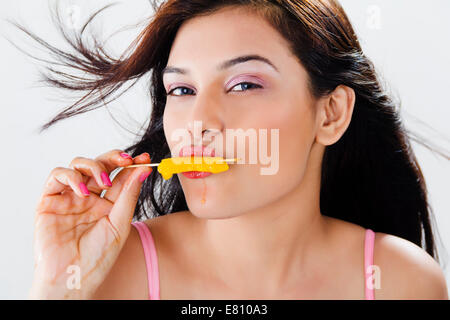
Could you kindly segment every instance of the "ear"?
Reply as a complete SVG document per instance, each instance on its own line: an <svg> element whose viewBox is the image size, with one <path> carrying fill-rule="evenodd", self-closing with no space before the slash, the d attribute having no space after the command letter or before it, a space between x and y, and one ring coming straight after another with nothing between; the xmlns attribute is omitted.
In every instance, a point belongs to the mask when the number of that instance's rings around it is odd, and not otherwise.
<svg viewBox="0 0 450 320"><path fill-rule="evenodd" d="M326 146L331 145L337 142L345 132L349 125L352 117L355 101L355 93L353 89L343 85L339 85L334 91L320 102L318 106L319 110L317 113L317 125L318 123L316 138L316 142Z"/></svg>

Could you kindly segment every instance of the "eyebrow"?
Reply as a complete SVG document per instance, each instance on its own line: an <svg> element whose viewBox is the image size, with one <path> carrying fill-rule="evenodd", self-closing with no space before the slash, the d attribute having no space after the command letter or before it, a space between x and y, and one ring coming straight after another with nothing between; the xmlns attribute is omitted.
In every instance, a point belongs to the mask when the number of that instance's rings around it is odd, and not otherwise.
<svg viewBox="0 0 450 320"><path fill-rule="evenodd" d="M241 56L228 60L220 64L217 68L218 71L221 71L231 67L238 64L243 63L254 60L263 62L269 65L275 70L279 72L278 68L268 59L263 57L259 55L254 54L250 55ZM161 76L163 76L168 73L175 73L184 75L189 74L189 71L186 69L168 66L162 70Z"/></svg>

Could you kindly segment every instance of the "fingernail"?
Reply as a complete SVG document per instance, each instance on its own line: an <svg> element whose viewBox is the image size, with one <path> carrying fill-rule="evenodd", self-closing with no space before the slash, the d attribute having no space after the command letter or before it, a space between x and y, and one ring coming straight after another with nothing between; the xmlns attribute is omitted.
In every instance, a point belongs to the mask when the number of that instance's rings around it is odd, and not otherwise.
<svg viewBox="0 0 450 320"><path fill-rule="evenodd" d="M126 153L122 152L121 154L120 152L120 156L127 159L132 159L132 157Z"/></svg>
<svg viewBox="0 0 450 320"><path fill-rule="evenodd" d="M86 186L82 181L79 185L79 186L81 190L84 195L89 195L90 193Z"/></svg>
<svg viewBox="0 0 450 320"><path fill-rule="evenodd" d="M102 172L101 174L101 178L104 185L109 186L109 187L112 186L112 182L111 182L109 177L107 173L106 172Z"/></svg>
<svg viewBox="0 0 450 320"><path fill-rule="evenodd" d="M132 159L134 160L140 157L141 157L146 154L147 155L148 155L150 159L150 154L146 152L142 153Z"/></svg>
<svg viewBox="0 0 450 320"><path fill-rule="evenodd" d="M152 171L151 171L141 174L139 179L141 183L145 181L148 176L149 176Z"/></svg>

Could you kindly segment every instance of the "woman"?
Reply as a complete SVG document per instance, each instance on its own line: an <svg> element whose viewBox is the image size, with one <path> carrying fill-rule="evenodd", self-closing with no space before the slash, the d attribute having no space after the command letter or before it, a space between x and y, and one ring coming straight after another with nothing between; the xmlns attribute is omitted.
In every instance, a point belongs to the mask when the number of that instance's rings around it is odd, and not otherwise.
<svg viewBox="0 0 450 320"><path fill-rule="evenodd" d="M152 113L149 126L139 142L124 150L112 150L92 159L76 157L67 168L58 167L51 172L36 210L35 241L36 264L30 298L138 299L447 299L446 282L438 262L424 180L393 102L381 86L372 63L363 53L347 16L336 0L299 1L229 0L171 0L155 6L155 16L122 59L113 59L99 47L88 49L82 32L73 39L64 33L77 52L73 54L62 52L29 33L62 59L66 66L85 72L84 76L55 72L46 79L57 86L72 90L87 90L88 94L43 127L116 98L124 83L151 74ZM273 174L261 175L262 164L231 163L229 170L195 179L187 174L177 174L165 182L157 171L147 167L123 169L111 183L108 176L119 166L148 163L179 155L174 133L181 128L195 137L194 121L201 121L201 141L191 145L205 146L204 141L221 140L227 129L279 130L279 143L276 152L279 156L278 170ZM228 158L236 155L234 148L223 147L215 150L215 155ZM79 272L79 282L75 289L68 285L73 275L68 270ZM213 155L211 149L190 150L186 155Z"/></svg>

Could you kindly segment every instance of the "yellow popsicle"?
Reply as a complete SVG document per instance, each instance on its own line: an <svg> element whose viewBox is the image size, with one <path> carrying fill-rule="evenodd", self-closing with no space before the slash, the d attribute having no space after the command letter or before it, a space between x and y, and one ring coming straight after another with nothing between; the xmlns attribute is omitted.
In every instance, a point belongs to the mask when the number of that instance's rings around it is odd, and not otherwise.
<svg viewBox="0 0 450 320"><path fill-rule="evenodd" d="M222 157L196 157L192 156L190 157L181 157L167 158L162 160L157 169L164 179L167 180L171 178L173 174L184 172L193 171L198 171L216 173L227 171L229 167Z"/></svg>

